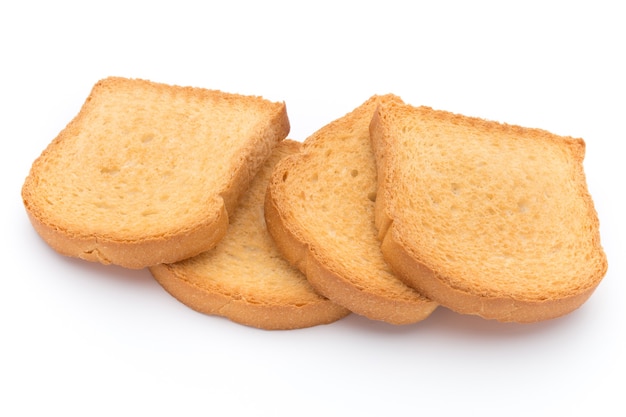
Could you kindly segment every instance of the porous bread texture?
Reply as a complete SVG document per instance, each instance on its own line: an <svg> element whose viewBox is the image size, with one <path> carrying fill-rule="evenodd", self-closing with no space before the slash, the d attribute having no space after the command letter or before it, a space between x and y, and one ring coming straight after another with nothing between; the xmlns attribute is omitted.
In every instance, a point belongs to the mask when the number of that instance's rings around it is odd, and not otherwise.
<svg viewBox="0 0 626 417"><path fill-rule="evenodd" d="M607 260L600 243L599 222L587 186L582 164L585 150L584 140L558 136L542 130L526 128L419 107L396 103L383 103L377 110L371 125L371 135L378 165L378 198L376 204L376 222L385 258L404 281L435 301L455 311L501 321L532 322L559 317L577 308L587 300L606 273Z"/></svg>
<svg viewBox="0 0 626 417"><path fill-rule="evenodd" d="M96 83L79 113L34 162L22 188L23 201L33 226L46 242L61 254L98 262L136 268L188 258L213 247L223 236L228 225L228 213L234 209L237 199L276 144L287 136L289 123L284 103L274 103L259 97L245 96L198 88L173 86L144 80L110 77Z"/></svg>
<svg viewBox="0 0 626 417"><path fill-rule="evenodd" d="M242 197L239 205L233 214L228 232L216 247L195 257L172 264L164 264L151 267L150 271L156 279L167 291L181 302L195 310L206 314L223 316L241 324L269 330L281 330L301 328L334 322L349 314L349 310L335 304L316 293L302 273L288 263L281 255L265 226L263 205L267 186L272 169L280 159L299 150L300 143L288 139L276 147L272 155L263 166L253 181L248 191Z"/></svg>
<svg viewBox="0 0 626 417"><path fill-rule="evenodd" d="M350 113L328 124L306 139L301 152L281 161L275 169L267 192L265 209L267 226L284 256L301 270L320 294L358 314L369 318L394 324L406 324L424 320L437 306L403 283L394 275L382 256L374 222L374 202L376 198L376 172L374 156L370 143L368 127L378 102L401 102L397 96L374 96Z"/></svg>

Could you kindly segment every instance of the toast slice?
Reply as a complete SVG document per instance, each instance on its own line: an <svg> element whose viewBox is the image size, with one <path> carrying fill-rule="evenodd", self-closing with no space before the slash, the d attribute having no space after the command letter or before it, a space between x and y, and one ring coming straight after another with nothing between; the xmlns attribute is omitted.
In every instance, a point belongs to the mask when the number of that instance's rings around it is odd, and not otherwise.
<svg viewBox="0 0 626 417"><path fill-rule="evenodd" d="M577 308L587 300L606 273L607 260L600 243L599 222L586 183L583 167L585 145L584 140L558 136L542 130L503 124L431 109L392 102L381 104L371 123L371 134L378 167L378 198L376 202L376 222L385 258L404 281L435 301L455 311L501 321L532 322L559 317Z"/></svg>
<svg viewBox="0 0 626 417"><path fill-rule="evenodd" d="M358 314L369 318L394 324L406 324L423 320L435 309L436 305L402 282L394 275L382 256L374 222L374 202L376 198L376 172L374 155L371 147L368 128L378 102L400 102L398 97L388 95L372 97L350 113L325 126L306 139L301 152L281 161L275 169L267 192L265 210L267 226L284 256L301 270L320 294Z"/></svg>
<svg viewBox="0 0 626 417"><path fill-rule="evenodd" d="M97 82L79 113L48 146L34 163L22 189L23 202L34 228L53 249L64 255L137 269L156 264L173 262L196 255L213 247L225 234L228 224L228 216L234 209L239 195L248 187L249 182L275 145L288 135L289 123L284 103L274 103L259 97L245 96L198 88L173 86L143 80L112 77Z"/></svg>
<svg viewBox="0 0 626 417"><path fill-rule="evenodd" d="M302 273L288 263L280 254L265 225L263 210L265 194L271 171L276 163L285 156L296 153L300 146L299 142L285 140L276 147L272 155L263 166L253 181L248 192L243 195L239 206L233 214L228 232L216 247L193 258L176 263L152 266L150 270L154 277L167 291L181 302L195 310L206 314L223 316L241 324L269 330L282 330L308 327L334 322L349 314L348 310L333 303L315 292Z"/></svg>

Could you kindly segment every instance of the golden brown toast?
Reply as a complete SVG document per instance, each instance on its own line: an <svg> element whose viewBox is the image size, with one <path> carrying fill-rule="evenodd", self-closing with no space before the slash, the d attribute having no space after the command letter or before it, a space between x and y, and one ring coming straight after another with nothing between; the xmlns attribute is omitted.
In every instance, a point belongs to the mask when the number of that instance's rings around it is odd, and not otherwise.
<svg viewBox="0 0 626 417"><path fill-rule="evenodd" d="M64 255L137 269L156 264L178 261L210 249L224 236L228 225L228 216L234 209L238 198L277 143L285 138L290 128L284 103L274 103L259 97L245 96L198 88L172 86L142 80L111 77L97 83L78 114L50 144L33 164L22 190L23 201L34 228L51 247Z"/></svg>
<svg viewBox="0 0 626 417"><path fill-rule="evenodd" d="M371 123L371 135L378 166L378 197L376 203L376 221L385 258L404 281L438 303L458 312L504 321L532 322L561 316L579 307L592 293L607 271L607 260L600 243L598 218L588 191L582 165L585 148L584 140L558 136L542 130L525 128L394 102L380 105Z"/></svg>

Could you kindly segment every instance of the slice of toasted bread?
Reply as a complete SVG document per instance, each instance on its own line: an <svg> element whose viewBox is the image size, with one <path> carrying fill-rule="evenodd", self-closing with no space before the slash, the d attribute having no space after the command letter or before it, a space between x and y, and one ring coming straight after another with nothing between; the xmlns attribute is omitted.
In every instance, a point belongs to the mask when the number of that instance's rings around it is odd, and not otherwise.
<svg viewBox="0 0 626 417"><path fill-rule="evenodd" d="M272 169L281 158L299 151L300 143L286 139L277 147L254 179L248 192L243 195L239 206L233 214L228 232L215 248L189 259L173 264L164 264L151 267L150 271L156 279L167 291L181 302L195 310L206 314L223 316L241 324L269 330L281 330L309 327L333 322L349 314L348 310L333 303L315 292L304 275L283 258L266 228L263 207L266 189Z"/></svg>
<svg viewBox="0 0 626 417"><path fill-rule="evenodd" d="M395 324L413 323L425 318L436 308L435 304L404 284L394 275L382 256L374 222L374 205L376 190L376 169L368 128L378 102L401 101L397 96L374 96L350 113L322 128L306 139L300 153L280 161L273 174L266 198L266 219L268 228L285 257L300 269L319 293L358 314L372 319Z"/></svg>
<svg viewBox="0 0 626 417"><path fill-rule="evenodd" d="M383 103L378 109L371 123L371 135L378 165L378 198L376 204L376 221L385 258L407 283L437 302L455 311L503 321L532 322L561 316L579 307L591 295L607 270L607 260L600 243L598 218L588 191L582 165L585 148L584 140L558 136L542 130L525 128L419 107L395 103Z"/></svg>
<svg viewBox="0 0 626 417"><path fill-rule="evenodd" d="M213 247L225 235L229 214L234 209L237 199L276 144L288 135L289 123L284 103L274 103L258 97L237 95L198 88L173 86L141 80L112 77L97 82L78 114L50 144L34 163L22 189L23 202L33 226L45 241L61 254L104 263L136 268L188 258Z"/></svg>

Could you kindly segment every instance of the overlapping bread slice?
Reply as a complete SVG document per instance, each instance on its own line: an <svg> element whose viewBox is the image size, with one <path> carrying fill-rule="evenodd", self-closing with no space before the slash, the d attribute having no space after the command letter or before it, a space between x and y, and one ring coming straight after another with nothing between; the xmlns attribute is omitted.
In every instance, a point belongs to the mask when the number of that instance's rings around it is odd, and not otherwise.
<svg viewBox="0 0 626 417"><path fill-rule="evenodd" d="M151 267L150 271L156 279L167 291L184 304L202 313L227 317L233 321L250 326L269 330L302 328L333 322L349 314L348 310L333 303L315 292L303 274L282 257L265 226L263 205L267 186L272 169L279 160L298 151L300 143L286 139L277 147L256 176L249 189L242 197L239 205L231 218L231 224L226 235L215 248L189 259L172 264L164 264Z"/></svg>
<svg viewBox="0 0 626 417"><path fill-rule="evenodd" d="M48 147L34 163L22 189L23 201L34 228L49 245L62 254L107 264L111 263L130 268L139 268L188 258L213 247L225 235L229 214L233 211L238 197L248 186L249 182L275 145L288 135L289 123L284 103L276 103L257 97L232 94L198 88L172 86L142 80L111 77L97 83L78 114Z"/></svg>
<svg viewBox="0 0 626 417"><path fill-rule="evenodd" d="M395 324L413 323L424 319L435 309L436 305L402 282L394 275L382 256L374 222L374 202L376 198L376 172L374 155L371 147L368 128L378 102L401 102L397 96L373 96L352 112L325 126L306 139L301 152L283 160L276 167L268 188L265 207L267 226L285 257L300 269L319 293L356 313L372 319Z"/></svg>
<svg viewBox="0 0 626 417"><path fill-rule="evenodd" d="M371 124L371 135L378 165L378 196L376 204L376 222L382 241L382 251L386 259L406 282L435 301L456 311L502 321L531 322L558 317L574 310L587 300L607 271L607 260L600 243L598 218L588 191L582 165L585 149L584 140L558 136L542 130L525 128L394 102L384 102L378 109Z"/></svg>

